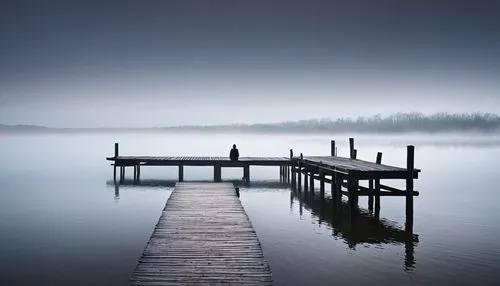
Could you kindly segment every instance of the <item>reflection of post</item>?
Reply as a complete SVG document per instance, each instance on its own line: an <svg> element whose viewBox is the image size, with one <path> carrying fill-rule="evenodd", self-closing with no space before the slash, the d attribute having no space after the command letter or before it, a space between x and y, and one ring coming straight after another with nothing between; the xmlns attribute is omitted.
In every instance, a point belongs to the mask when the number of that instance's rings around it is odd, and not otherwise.
<svg viewBox="0 0 500 286"><path fill-rule="evenodd" d="M415 266L416 261L414 255L414 248L415 244L413 240L413 236L411 233L407 233L407 236L405 242L405 263L404 261L405 267L405 271L412 271Z"/></svg>
<svg viewBox="0 0 500 286"><path fill-rule="evenodd" d="M414 146L409 145L407 148L407 167L406 190L406 222L405 227L407 232L411 233L413 228L413 191L414 183L413 185L414 163Z"/></svg>
<svg viewBox="0 0 500 286"><path fill-rule="evenodd" d="M115 190L114 199L117 200L119 199L119 184L116 184L115 182Z"/></svg>
<svg viewBox="0 0 500 286"><path fill-rule="evenodd" d="M299 201L299 214L301 218L303 214L303 201L300 197L300 196L298 197Z"/></svg>

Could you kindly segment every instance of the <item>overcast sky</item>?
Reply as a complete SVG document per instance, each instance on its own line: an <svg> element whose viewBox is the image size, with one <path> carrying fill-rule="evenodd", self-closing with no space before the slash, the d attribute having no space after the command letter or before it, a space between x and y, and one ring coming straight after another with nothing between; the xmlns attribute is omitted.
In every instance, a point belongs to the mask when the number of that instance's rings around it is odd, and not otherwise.
<svg viewBox="0 0 500 286"><path fill-rule="evenodd" d="M399 111L500 112L500 0L427 0L409 1L400 0L248 1L151 1L1 0L0 5L0 124L35 124L58 127L138 127L201 124L273 122L285 120L380 114L388 114Z"/></svg>

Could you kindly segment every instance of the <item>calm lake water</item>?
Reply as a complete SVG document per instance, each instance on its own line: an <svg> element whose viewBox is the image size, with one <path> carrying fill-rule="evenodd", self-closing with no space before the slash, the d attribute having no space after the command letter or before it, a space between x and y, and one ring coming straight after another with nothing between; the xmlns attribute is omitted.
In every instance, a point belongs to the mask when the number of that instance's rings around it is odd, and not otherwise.
<svg viewBox="0 0 500 286"><path fill-rule="evenodd" d="M279 182L278 167L255 167L251 169L251 186L241 188L241 200L256 230L272 270L275 285L402 285L498 285L500 277L500 194L498 185L500 154L500 138L475 136L355 136L359 159L375 160L377 151L383 151L383 163L405 166L407 143L416 145L415 165L423 171L414 186L421 194L415 198L414 239L408 240L401 234L404 226L405 200L401 197L382 197L381 202L381 220L376 220L367 213L367 198L360 198L360 210L350 221L348 211L333 212L329 204L295 194L288 186ZM330 139L336 139L339 155L344 156L348 153L347 139L350 135L323 135L165 134L143 133L139 134L72 134L16 135L0 134L0 280L2 285L125 285L141 254L172 190L170 181L177 179L176 167L145 167L141 169L142 186L124 185L117 188L112 183L112 168L104 158L113 154L113 142L120 142L120 155L202 155L227 156L232 143L238 144L241 156L287 156L290 148L308 155L329 155ZM185 167L185 180L210 180L213 176L211 167ZM241 178L241 169L223 169L223 180L237 180Z"/></svg>

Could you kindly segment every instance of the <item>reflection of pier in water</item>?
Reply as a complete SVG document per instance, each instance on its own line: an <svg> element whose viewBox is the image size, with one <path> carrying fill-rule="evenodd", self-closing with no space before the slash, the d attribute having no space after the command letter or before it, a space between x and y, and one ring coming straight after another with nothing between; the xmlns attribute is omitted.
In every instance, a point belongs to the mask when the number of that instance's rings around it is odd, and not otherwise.
<svg viewBox="0 0 500 286"><path fill-rule="evenodd" d="M345 202L335 205L332 200L326 198L322 200L319 195L313 195L309 192L300 192L292 191L290 199L291 208L294 203L298 203L300 215L302 215L304 209L310 211L312 215L318 218L319 224L327 223L332 228L333 236L343 239L350 249L355 249L358 244L403 244L405 248L405 256L404 265L406 271L410 271L415 267L414 248L418 243L418 235L401 229L396 226L391 222L379 219L364 211L358 208L353 209Z"/></svg>
<svg viewBox="0 0 500 286"><path fill-rule="evenodd" d="M115 190L115 199L119 199L120 192L120 188L135 187L143 187L147 188L166 187L173 188L179 181L175 180L147 179L135 180L129 179L131 180L124 180L121 182L116 182L112 180L105 182L109 186L113 186ZM290 187L289 183L282 181L252 181L248 182L239 180L226 180L226 182L232 182L235 187L265 188L285 189ZM207 183L212 181L205 181L201 180L199 181L190 181L193 182L205 182Z"/></svg>

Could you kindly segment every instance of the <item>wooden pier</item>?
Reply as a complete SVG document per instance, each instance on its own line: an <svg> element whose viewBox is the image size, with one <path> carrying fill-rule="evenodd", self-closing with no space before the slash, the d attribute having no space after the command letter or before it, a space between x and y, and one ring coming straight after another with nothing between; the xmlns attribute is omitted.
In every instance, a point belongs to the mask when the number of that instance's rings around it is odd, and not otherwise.
<svg viewBox="0 0 500 286"><path fill-rule="evenodd" d="M117 178L117 167L120 171L120 183L125 181L125 167L134 167L133 182L139 182L141 166L178 166L178 181L182 182L184 178L184 166L212 166L214 170L213 182L222 182L221 169L225 167L241 167L243 171L243 181L250 181L250 166L279 166L280 172L280 178L282 182L290 183L293 189L308 191L315 192L315 181L319 181L319 194L323 199L325 195L325 183L330 183L332 200L340 203L343 195L347 196L351 207L357 207L359 196L367 196L370 213L375 208L374 214L378 219L380 211L380 198L384 196L401 196L406 198L406 225L409 230L413 227L413 197L418 196L419 192L414 190L414 179L418 179L420 171L414 167L414 146L407 146L407 161L406 168L382 164L382 155L380 151L373 162L357 159L357 151L354 147L354 139L349 137L349 157L339 157L334 140L331 140L330 156L304 156L301 152L299 156L295 156L291 148L289 157L242 157L234 162L227 157L163 156L119 156L118 143L115 143L115 155L106 159L113 162L114 170L114 182ZM399 189L382 183L381 180L404 180L406 185L404 189Z"/></svg>
<svg viewBox="0 0 500 286"><path fill-rule="evenodd" d="M117 167L120 170L119 177L120 182L124 180L126 167L133 167L133 180L137 182L140 178L141 167L146 166L178 166L178 182L184 182L184 166L212 166L214 171L213 176L213 182L222 182L222 167L237 167L243 169L243 180L250 181L250 166L289 166L291 163L290 158L284 157L241 157L235 161L231 160L227 157L215 156L119 156L119 144L115 142L115 156L105 158L113 162L114 170L114 179L116 182L117 176Z"/></svg>
<svg viewBox="0 0 500 286"><path fill-rule="evenodd" d="M411 232L413 227L413 197L418 196L419 192L414 190L413 179L418 179L419 169L414 168L414 146L407 146L407 168L396 167L382 164L382 152L378 153L374 162L357 159L357 151L354 147L354 138L349 138L350 151L350 158L336 156L335 140L331 140L331 156L304 156L301 152L300 156L292 156L291 179L292 188L301 191L311 192L314 196L315 189L314 182L318 179L321 199L325 198L325 183L329 183L331 188L331 196L336 205L340 204L343 195L346 195L352 208L357 207L359 196L367 196L369 209L371 213L375 203L375 217L379 218L380 208L380 196L402 196L406 198L406 230ZM405 189L398 189L381 183L381 180L405 180L406 184ZM360 185L364 180L365 186Z"/></svg>
<svg viewBox="0 0 500 286"><path fill-rule="evenodd" d="M234 285L272 285L272 278L270 268L264 257L259 240L237 196L234 186L229 183L178 183L167 202L162 214L130 280L130 285L213 285L217 284Z"/></svg>

